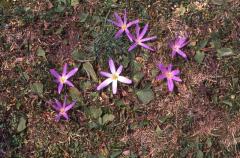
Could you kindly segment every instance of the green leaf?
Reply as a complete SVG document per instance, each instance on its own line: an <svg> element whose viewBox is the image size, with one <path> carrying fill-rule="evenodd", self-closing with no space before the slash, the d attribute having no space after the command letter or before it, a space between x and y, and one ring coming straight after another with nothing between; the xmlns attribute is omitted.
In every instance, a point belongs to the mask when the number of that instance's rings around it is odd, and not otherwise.
<svg viewBox="0 0 240 158"><path fill-rule="evenodd" d="M77 88L73 87L72 86L69 90L70 95L73 100L82 101L81 93L80 92Z"/></svg>
<svg viewBox="0 0 240 158"><path fill-rule="evenodd" d="M232 102L228 100L225 100L221 102L223 102L223 103L231 107L233 106Z"/></svg>
<svg viewBox="0 0 240 158"><path fill-rule="evenodd" d="M231 48L220 48L222 49L217 49L217 56L220 57L225 57L230 56L234 54Z"/></svg>
<svg viewBox="0 0 240 158"><path fill-rule="evenodd" d="M26 119L23 117L21 117L19 121L19 123L17 127L17 132L22 132L25 128L26 130Z"/></svg>
<svg viewBox="0 0 240 158"><path fill-rule="evenodd" d="M117 158L121 155L122 151L114 151L110 156L110 158Z"/></svg>
<svg viewBox="0 0 240 158"><path fill-rule="evenodd" d="M139 99L143 104L147 104L154 99L154 94L152 90L150 89L152 88L146 88L142 90L140 90L136 92L137 96Z"/></svg>
<svg viewBox="0 0 240 158"><path fill-rule="evenodd" d="M206 47L207 43L208 43L208 39L203 39L205 40L201 40L198 44L198 46L197 50L199 50Z"/></svg>
<svg viewBox="0 0 240 158"><path fill-rule="evenodd" d="M85 71L86 71L88 75L90 75L93 80L97 82L97 76L95 72L91 63L89 62L87 62L83 64L83 67Z"/></svg>
<svg viewBox="0 0 240 158"><path fill-rule="evenodd" d="M212 3L216 5L222 5L224 1L225 0L211 0Z"/></svg>
<svg viewBox="0 0 240 158"><path fill-rule="evenodd" d="M144 74L142 72L138 72L133 76L134 86L135 88L143 78L144 76Z"/></svg>
<svg viewBox="0 0 240 158"><path fill-rule="evenodd" d="M76 6L79 4L79 0L71 0L71 6L75 7Z"/></svg>
<svg viewBox="0 0 240 158"><path fill-rule="evenodd" d="M203 158L204 157L204 153L200 150L198 150L197 153L196 158Z"/></svg>
<svg viewBox="0 0 240 158"><path fill-rule="evenodd" d="M39 47L37 50L37 56L46 58L45 53L45 51L41 48L43 47Z"/></svg>
<svg viewBox="0 0 240 158"><path fill-rule="evenodd" d="M89 15L88 13L82 13L79 18L79 22L82 23L84 23L87 19Z"/></svg>
<svg viewBox="0 0 240 158"><path fill-rule="evenodd" d="M41 83L34 83L30 85L31 91L34 93L39 94L37 95L42 96L43 92L43 84Z"/></svg>
<svg viewBox="0 0 240 158"><path fill-rule="evenodd" d="M111 114L105 114L102 119L102 122L104 125L114 120L115 116Z"/></svg>
<svg viewBox="0 0 240 158"><path fill-rule="evenodd" d="M194 59L197 63L201 64L203 62L205 55L205 53L201 51L197 51L194 57Z"/></svg>
<svg viewBox="0 0 240 158"><path fill-rule="evenodd" d="M163 132L162 131L158 125L155 131L158 136L161 136Z"/></svg>
<svg viewBox="0 0 240 158"><path fill-rule="evenodd" d="M102 114L102 109L99 107L91 107L89 108L90 116L95 119L99 118Z"/></svg>

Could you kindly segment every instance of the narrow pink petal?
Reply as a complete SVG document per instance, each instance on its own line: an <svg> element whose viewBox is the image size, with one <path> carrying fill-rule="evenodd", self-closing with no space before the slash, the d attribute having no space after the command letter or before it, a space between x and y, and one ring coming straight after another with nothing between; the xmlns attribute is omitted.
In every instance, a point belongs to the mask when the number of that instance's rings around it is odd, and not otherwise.
<svg viewBox="0 0 240 158"><path fill-rule="evenodd" d="M146 33L148 28L148 24L146 24L143 29L140 35L139 34L139 39L142 39L143 37Z"/></svg>
<svg viewBox="0 0 240 158"><path fill-rule="evenodd" d="M183 82L182 81L179 77L175 76L174 75L172 79L179 82Z"/></svg>
<svg viewBox="0 0 240 158"><path fill-rule="evenodd" d="M64 97L63 108L67 107L66 106L67 100L67 96L65 95Z"/></svg>
<svg viewBox="0 0 240 158"><path fill-rule="evenodd" d="M67 80L68 79L74 75L78 70L78 68L75 68L71 70L66 76Z"/></svg>
<svg viewBox="0 0 240 158"><path fill-rule="evenodd" d="M66 82L65 82L68 86L73 87L74 87L73 83L70 81L66 80Z"/></svg>
<svg viewBox="0 0 240 158"><path fill-rule="evenodd" d="M126 84L131 84L132 82L133 81L123 76L119 76L118 78L118 82L119 81Z"/></svg>
<svg viewBox="0 0 240 158"><path fill-rule="evenodd" d="M61 83L59 83L58 86L58 93L60 94L63 88L63 84Z"/></svg>
<svg viewBox="0 0 240 158"><path fill-rule="evenodd" d="M55 121L58 122L59 122L61 115L59 114L57 114L55 118Z"/></svg>
<svg viewBox="0 0 240 158"><path fill-rule="evenodd" d="M186 55L183 51L179 50L176 52L185 59L187 60L187 56Z"/></svg>
<svg viewBox="0 0 240 158"><path fill-rule="evenodd" d="M57 79L61 77L55 69L50 69L50 73L56 78L57 78Z"/></svg>
<svg viewBox="0 0 240 158"><path fill-rule="evenodd" d="M100 84L97 88L98 91L104 88L109 85L112 81L112 80L113 79L109 78L107 79Z"/></svg>
<svg viewBox="0 0 240 158"><path fill-rule="evenodd" d="M67 63L65 63L63 69L62 76L65 76L67 72L67 65L68 67Z"/></svg>
<svg viewBox="0 0 240 158"><path fill-rule="evenodd" d="M55 104L58 109L59 109L63 106L62 105L56 98L55 100Z"/></svg>
<svg viewBox="0 0 240 158"><path fill-rule="evenodd" d="M102 76L110 78L110 77L113 75L107 72L101 71L100 70L100 75L102 75Z"/></svg>
<svg viewBox="0 0 240 158"><path fill-rule="evenodd" d="M112 74L114 74L116 71L115 65L113 60L111 59L109 59L109 67Z"/></svg>
<svg viewBox="0 0 240 158"><path fill-rule="evenodd" d="M66 106L65 110L66 112L72 108L76 103L76 101L73 102L67 106Z"/></svg>
<svg viewBox="0 0 240 158"><path fill-rule="evenodd" d="M67 120L69 120L69 118L67 114L68 113L63 113L63 117Z"/></svg>
<svg viewBox="0 0 240 158"><path fill-rule="evenodd" d="M121 27L121 24L118 23L114 21L108 19L107 21L111 23L116 26Z"/></svg>
<svg viewBox="0 0 240 158"><path fill-rule="evenodd" d="M127 24L127 27L131 27L132 25L137 24L139 23L139 19L132 21Z"/></svg>
<svg viewBox="0 0 240 158"><path fill-rule="evenodd" d="M172 52L172 56L171 54L172 58L177 54L175 53L177 53L174 49Z"/></svg>
<svg viewBox="0 0 240 158"><path fill-rule="evenodd" d="M174 65L170 64L168 66L168 71L171 72L172 68L172 66Z"/></svg>
<svg viewBox="0 0 240 158"><path fill-rule="evenodd" d="M151 37L145 38L140 41L142 42L146 42L147 41L154 40L158 37L157 36L153 36Z"/></svg>
<svg viewBox="0 0 240 158"><path fill-rule="evenodd" d="M116 72L118 75L121 74L123 67L124 66L120 65Z"/></svg>
<svg viewBox="0 0 240 158"><path fill-rule="evenodd" d="M117 92L117 81L115 79L112 83L112 88L113 94L116 94Z"/></svg>
<svg viewBox="0 0 240 158"><path fill-rule="evenodd" d="M116 19L117 19L118 23L122 25L123 25L123 22L120 16L115 12L114 14Z"/></svg>
<svg viewBox="0 0 240 158"><path fill-rule="evenodd" d="M157 65L160 70L164 73L168 70L166 68L163 64L159 64Z"/></svg>
<svg viewBox="0 0 240 158"><path fill-rule="evenodd" d="M133 37L131 33L130 33L128 29L126 29L125 32L131 42L133 42Z"/></svg>
<svg viewBox="0 0 240 158"><path fill-rule="evenodd" d="M160 74L162 75L157 76L157 80L161 80L166 78L165 74Z"/></svg>
<svg viewBox="0 0 240 158"><path fill-rule="evenodd" d="M139 44L135 43L131 46L130 47L128 50L129 52L133 50L133 49L137 47L137 45Z"/></svg>
<svg viewBox="0 0 240 158"><path fill-rule="evenodd" d="M124 22L123 20L124 24L127 24L127 13L125 8L124 10Z"/></svg>
<svg viewBox="0 0 240 158"><path fill-rule="evenodd" d="M116 39L120 37L124 31L125 30L120 29L115 35L115 37Z"/></svg>
<svg viewBox="0 0 240 158"><path fill-rule="evenodd" d="M138 44L145 48L152 51L156 51L154 49L147 45L143 43Z"/></svg>
<svg viewBox="0 0 240 158"><path fill-rule="evenodd" d="M167 82L169 91L172 92L174 87L174 84L172 79L168 79Z"/></svg>
<svg viewBox="0 0 240 158"><path fill-rule="evenodd" d="M53 104L52 106L55 110L59 111L60 108L57 104Z"/></svg>
<svg viewBox="0 0 240 158"><path fill-rule="evenodd" d="M187 38L185 37L179 37L177 41L177 43L181 48L185 46L188 42L187 43Z"/></svg>
<svg viewBox="0 0 240 158"><path fill-rule="evenodd" d="M179 74L181 72L178 70L173 70L172 73L174 76Z"/></svg>
<svg viewBox="0 0 240 158"><path fill-rule="evenodd" d="M138 23L136 25L136 35L137 37L135 38L138 38L140 33L140 27Z"/></svg>

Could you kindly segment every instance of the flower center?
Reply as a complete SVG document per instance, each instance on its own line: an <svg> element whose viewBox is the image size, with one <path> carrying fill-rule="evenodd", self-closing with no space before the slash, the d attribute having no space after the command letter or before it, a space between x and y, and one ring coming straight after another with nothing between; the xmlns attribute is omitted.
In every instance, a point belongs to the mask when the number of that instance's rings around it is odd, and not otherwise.
<svg viewBox="0 0 240 158"><path fill-rule="evenodd" d="M118 75L117 74L113 74L111 78L113 79L111 80L118 80Z"/></svg>
<svg viewBox="0 0 240 158"><path fill-rule="evenodd" d="M64 84L66 82L67 78L65 76L61 76L59 80L60 80L60 83Z"/></svg>
<svg viewBox="0 0 240 158"><path fill-rule="evenodd" d="M123 29L121 30L126 30L127 26L126 24L123 24L121 28Z"/></svg>
<svg viewBox="0 0 240 158"><path fill-rule="evenodd" d="M60 110L60 114L64 114L65 112L65 108L61 108Z"/></svg>
<svg viewBox="0 0 240 158"><path fill-rule="evenodd" d="M172 72L166 72L165 74L168 79L172 79L173 77L173 76Z"/></svg>
<svg viewBox="0 0 240 158"><path fill-rule="evenodd" d="M177 51L178 49L179 51L179 45L174 44L176 45L173 46L173 50Z"/></svg>
<svg viewBox="0 0 240 158"><path fill-rule="evenodd" d="M137 39L136 42L139 46L141 44L141 40Z"/></svg>

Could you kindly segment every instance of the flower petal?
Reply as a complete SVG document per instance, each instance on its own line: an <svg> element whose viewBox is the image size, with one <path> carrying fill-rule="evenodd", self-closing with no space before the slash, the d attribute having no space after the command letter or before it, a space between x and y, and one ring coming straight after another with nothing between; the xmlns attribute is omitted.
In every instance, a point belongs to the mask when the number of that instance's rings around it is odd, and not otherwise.
<svg viewBox="0 0 240 158"><path fill-rule="evenodd" d="M142 43L138 44L140 45L146 49L153 51L155 51L155 50L146 44Z"/></svg>
<svg viewBox="0 0 240 158"><path fill-rule="evenodd" d="M136 25L136 38L138 38L140 33L140 27L138 23Z"/></svg>
<svg viewBox="0 0 240 158"><path fill-rule="evenodd" d="M120 37L124 31L124 30L121 29L116 33L114 38L116 38L116 39Z"/></svg>
<svg viewBox="0 0 240 158"><path fill-rule="evenodd" d="M50 69L50 73L56 78L57 78L57 79L61 77L55 69Z"/></svg>
<svg viewBox="0 0 240 158"><path fill-rule="evenodd" d="M176 52L185 59L187 60L187 56L186 55L183 51L179 50Z"/></svg>
<svg viewBox="0 0 240 158"><path fill-rule="evenodd" d="M78 68L75 68L71 70L66 76L67 79L73 76L78 70Z"/></svg>
<svg viewBox="0 0 240 158"><path fill-rule="evenodd" d="M117 92L117 80L114 80L112 83L112 88L113 94L116 94Z"/></svg>
<svg viewBox="0 0 240 158"><path fill-rule="evenodd" d="M67 65L68 67L67 62L65 65L64 63L63 69L62 76L65 76L67 72Z"/></svg>
<svg viewBox="0 0 240 158"><path fill-rule="evenodd" d="M62 116L67 120L69 120L68 114L67 113L63 113Z"/></svg>
<svg viewBox="0 0 240 158"><path fill-rule="evenodd" d="M137 24L139 23L139 19L132 21L127 24L127 27L131 27L132 25Z"/></svg>
<svg viewBox="0 0 240 158"><path fill-rule="evenodd" d="M157 76L157 80L161 80L166 78L165 74L162 74Z"/></svg>
<svg viewBox="0 0 240 158"><path fill-rule="evenodd" d="M177 54L175 53L177 53L174 49L172 52L172 56L171 54L172 58Z"/></svg>
<svg viewBox="0 0 240 158"><path fill-rule="evenodd" d="M174 84L172 79L168 79L167 82L169 91L171 91L172 93L174 86Z"/></svg>
<svg viewBox="0 0 240 158"><path fill-rule="evenodd" d="M73 87L74 87L73 83L70 81L66 80L65 82L68 86Z"/></svg>
<svg viewBox="0 0 240 158"><path fill-rule="evenodd" d="M148 28L148 24L146 24L143 29L140 35L139 34L139 39L142 39L143 37L146 33Z"/></svg>
<svg viewBox="0 0 240 158"><path fill-rule="evenodd" d="M114 21L108 19L107 21L111 23L116 26L121 27L121 24L118 23Z"/></svg>
<svg viewBox="0 0 240 158"><path fill-rule="evenodd" d="M133 81L123 76L119 76L118 78L118 82L119 81L126 84L131 84L132 82Z"/></svg>
<svg viewBox="0 0 240 158"><path fill-rule="evenodd" d="M131 33L130 33L128 29L126 29L125 32L131 42L133 42L133 37Z"/></svg>
<svg viewBox="0 0 240 158"><path fill-rule="evenodd" d="M124 11L124 19L123 23L126 24L127 24L127 12L125 8Z"/></svg>
<svg viewBox="0 0 240 158"><path fill-rule="evenodd" d="M168 71L171 72L172 68L172 66L174 65L170 64L168 66Z"/></svg>
<svg viewBox="0 0 240 158"><path fill-rule="evenodd" d="M117 70L116 72L118 75L121 74L123 67L124 66L120 65Z"/></svg>
<svg viewBox="0 0 240 158"><path fill-rule="evenodd" d="M62 105L56 98L55 100L55 104L58 109L59 109L63 106Z"/></svg>
<svg viewBox="0 0 240 158"><path fill-rule="evenodd" d="M59 122L61 115L59 114L57 114L55 118L55 121L58 122Z"/></svg>
<svg viewBox="0 0 240 158"><path fill-rule="evenodd" d="M97 88L98 91L104 88L109 85L112 81L112 80L113 79L109 78L107 79L100 84Z"/></svg>
<svg viewBox="0 0 240 158"><path fill-rule="evenodd" d="M110 77L113 75L107 72L101 71L100 70L100 75L102 75L102 76L110 78Z"/></svg>
<svg viewBox="0 0 240 158"><path fill-rule="evenodd" d="M58 93L60 94L63 88L63 84L61 83L59 83L58 86Z"/></svg>
<svg viewBox="0 0 240 158"><path fill-rule="evenodd" d="M76 101L73 102L67 106L66 105L65 112L66 112L72 108L76 103Z"/></svg>
<svg viewBox="0 0 240 158"><path fill-rule="evenodd" d="M188 42L187 41L187 37L179 37L177 41L177 45L181 46L179 47L181 48L185 46L185 44L186 46Z"/></svg>
<svg viewBox="0 0 240 158"><path fill-rule="evenodd" d="M159 64L157 65L160 70L164 73L168 70L166 68L163 64Z"/></svg>
<svg viewBox="0 0 240 158"><path fill-rule="evenodd" d="M123 25L123 22L120 16L115 12L114 14L116 19L117 20L119 24Z"/></svg>
<svg viewBox="0 0 240 158"><path fill-rule="evenodd" d="M116 70L114 63L112 59L109 59L109 67L112 74L113 74L117 71Z"/></svg>
<svg viewBox="0 0 240 158"><path fill-rule="evenodd" d="M153 36L151 37L145 38L140 41L142 42L146 42L147 41L154 40L158 37L157 36Z"/></svg>
<svg viewBox="0 0 240 158"><path fill-rule="evenodd" d="M182 82L182 80L178 77L177 76L173 76L172 79L179 82Z"/></svg>
<svg viewBox="0 0 240 158"><path fill-rule="evenodd" d="M129 52L136 48L138 44L136 43L135 43L131 46L130 46L128 50Z"/></svg>
<svg viewBox="0 0 240 158"><path fill-rule="evenodd" d="M179 74L181 72L178 70L173 70L172 73L174 76Z"/></svg>

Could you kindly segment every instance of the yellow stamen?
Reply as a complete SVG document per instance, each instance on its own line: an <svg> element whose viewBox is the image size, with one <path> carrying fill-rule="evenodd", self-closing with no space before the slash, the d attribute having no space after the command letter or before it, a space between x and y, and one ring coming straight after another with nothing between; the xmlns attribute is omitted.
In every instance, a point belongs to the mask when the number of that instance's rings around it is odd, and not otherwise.
<svg viewBox="0 0 240 158"><path fill-rule="evenodd" d="M173 76L172 72L166 72L165 74L168 79L169 79L173 78L174 74Z"/></svg>
<svg viewBox="0 0 240 158"><path fill-rule="evenodd" d="M60 109L60 114L61 114L65 113L65 109L63 108Z"/></svg>
<svg viewBox="0 0 240 158"><path fill-rule="evenodd" d="M59 77L61 78L59 79L62 84L64 84L66 82L67 78L65 76L61 76L63 77Z"/></svg>
<svg viewBox="0 0 240 158"><path fill-rule="evenodd" d="M123 24L121 28L123 29L121 30L126 30L127 27L126 24Z"/></svg>
<svg viewBox="0 0 240 158"><path fill-rule="evenodd" d="M118 75L117 74L113 74L111 78L113 79L111 80L117 80L118 79Z"/></svg>

